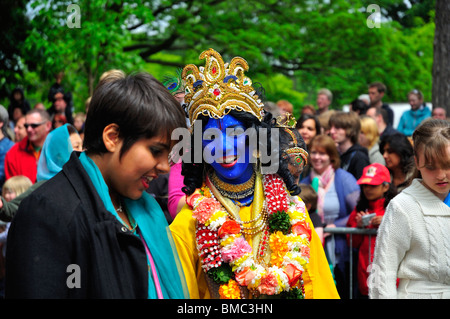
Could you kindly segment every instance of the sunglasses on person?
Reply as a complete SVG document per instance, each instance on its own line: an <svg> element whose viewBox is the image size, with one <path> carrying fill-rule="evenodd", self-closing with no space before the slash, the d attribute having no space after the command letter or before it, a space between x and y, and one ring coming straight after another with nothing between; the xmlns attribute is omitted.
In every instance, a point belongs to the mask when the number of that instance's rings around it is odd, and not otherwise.
<svg viewBox="0 0 450 319"><path fill-rule="evenodd" d="M40 126L46 123L46 121L39 123L34 123L30 124L26 123L24 125L25 129L28 129L28 127L32 127L30 128L35 129Z"/></svg>

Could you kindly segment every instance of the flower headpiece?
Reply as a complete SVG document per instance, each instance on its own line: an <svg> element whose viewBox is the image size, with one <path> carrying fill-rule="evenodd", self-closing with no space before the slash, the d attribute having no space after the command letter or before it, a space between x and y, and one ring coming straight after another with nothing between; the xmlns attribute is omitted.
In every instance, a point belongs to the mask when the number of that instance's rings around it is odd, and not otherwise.
<svg viewBox="0 0 450 319"><path fill-rule="evenodd" d="M249 69L247 61L240 57L234 57L230 63L225 63L219 53L213 49L209 49L200 54L199 59L206 59L205 66L199 68L191 63L183 69L182 76L185 82L185 102L187 106L188 113L191 124L195 121L200 114L215 118L221 118L226 115L232 110L248 112L255 116L260 120L263 118L263 105L252 85L252 81L243 73Z"/></svg>

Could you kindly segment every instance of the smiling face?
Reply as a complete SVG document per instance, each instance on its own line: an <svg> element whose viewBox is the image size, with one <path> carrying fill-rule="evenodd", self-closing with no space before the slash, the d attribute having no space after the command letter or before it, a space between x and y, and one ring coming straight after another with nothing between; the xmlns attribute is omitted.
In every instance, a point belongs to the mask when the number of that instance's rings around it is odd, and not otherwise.
<svg viewBox="0 0 450 319"><path fill-rule="evenodd" d="M149 187L149 183L160 174L168 173L170 168L168 162L168 157L170 146L167 142L160 137L147 138L143 138L137 141L120 157L120 151L123 145L123 139L116 138L117 135L112 135L105 143L110 151L107 155L102 157L99 167L110 191L111 198L118 194L124 197L136 200L140 198L145 190Z"/></svg>
<svg viewBox="0 0 450 319"><path fill-rule="evenodd" d="M203 138L202 143L204 154L210 154L214 160L210 164L217 174L219 178L229 183L236 184L245 182L249 179L253 172L253 168L249 159L249 147L247 141L247 135L244 133L246 128L242 122L230 115L226 115L221 119L210 118L204 128L204 132L209 129L221 134L213 141Z"/></svg>
<svg viewBox="0 0 450 319"><path fill-rule="evenodd" d="M325 148L318 146L313 145L310 152L311 164L314 169L318 174L322 174L331 164L331 159L327 152Z"/></svg>
<svg viewBox="0 0 450 319"><path fill-rule="evenodd" d="M35 146L42 146L47 136L51 129L51 122L45 119L38 113L28 113L25 118L25 125L29 141Z"/></svg>
<svg viewBox="0 0 450 319"><path fill-rule="evenodd" d="M299 128L299 132L301 135L306 144L309 145L310 142L313 137L317 135L317 131L314 119L306 119L302 124L300 130Z"/></svg>

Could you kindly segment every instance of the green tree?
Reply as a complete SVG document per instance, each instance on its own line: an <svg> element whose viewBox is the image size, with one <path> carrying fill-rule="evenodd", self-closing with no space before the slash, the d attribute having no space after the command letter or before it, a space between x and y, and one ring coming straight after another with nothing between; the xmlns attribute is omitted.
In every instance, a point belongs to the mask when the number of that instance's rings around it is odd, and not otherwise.
<svg viewBox="0 0 450 319"><path fill-rule="evenodd" d="M26 53L22 57L27 67L29 62L37 64L36 77L48 82L56 71L64 69L73 94L82 101L90 95L101 73L112 68L120 68L127 72L144 68L159 78L189 63L202 64L197 58L202 51L211 47L220 52L226 61L235 56L243 56L250 64L249 74L266 88L266 96L271 100L282 98L291 99L297 110L305 103L315 104L315 94L320 87L328 87L335 95L333 107L339 108L367 90L367 84L373 81L383 81L388 87L387 101L402 101L411 87L421 89L427 97L431 91L432 40L434 33L433 12L413 1L413 7L404 9L399 0L384 0L380 9L383 18L378 27L370 28L367 22L370 14L366 0L313 0L299 1L251 0L247 1L227 0L168 0L141 2L135 1L74 1L80 8L80 28L67 27L68 2L36 0L31 2L36 11L31 21L32 29L25 43ZM414 24L389 17L406 13Z"/></svg>
<svg viewBox="0 0 450 319"><path fill-rule="evenodd" d="M155 20L150 24L140 23L141 32L133 35L134 43L124 49L137 52L145 61L155 63L181 67L187 63L202 63L196 59L200 52L209 47L216 48L226 59L242 54L250 63L250 74L254 74L265 87L278 72L291 79L292 87L283 87L283 89L307 93L306 97L295 102L315 104L316 91L321 87L329 87L335 95L333 107L338 108L356 98L359 94L367 92L367 85L374 81L383 81L388 87L387 101L403 101L411 88L418 88L430 97L430 88L432 56L432 39L435 25L431 22L433 15L429 11L429 5L425 6L414 1L411 8L403 8L399 0L384 0L379 12L383 18L378 28L370 28L366 22L370 14L367 10L367 1L347 0L322 1L237 1L169 1L150 4ZM173 61L165 61L162 54L157 57L155 52L161 52L161 47L165 53L179 54L182 58L179 64ZM266 90L267 95L279 96L283 91L273 92ZM408 22L400 17L408 17ZM151 37L143 35L151 33Z"/></svg>
<svg viewBox="0 0 450 319"><path fill-rule="evenodd" d="M143 67L143 62L140 57L133 54L124 52L123 47L131 41L131 32L124 27L133 19L144 17L151 19L151 14L145 6L138 6L137 3L128 2L124 4L117 1L91 1L83 0L76 3L76 7L71 6L65 1L35 1L31 2L32 13L33 17L31 21L32 29L25 41L26 59L38 61L37 71L41 79L51 81L57 72L64 71L65 75L64 85L66 89L72 91L77 108L83 109L85 99L91 95L101 74L107 70L116 68L129 72Z"/></svg>
<svg viewBox="0 0 450 319"><path fill-rule="evenodd" d="M25 9L26 1L6 0L0 2L0 62L0 102L3 102L7 108L8 104L7 98L10 94L13 88L18 85L24 86L22 79L24 75L23 69L21 67L22 62L21 60L22 52L21 48L26 38L26 33L30 26L28 19L25 14Z"/></svg>

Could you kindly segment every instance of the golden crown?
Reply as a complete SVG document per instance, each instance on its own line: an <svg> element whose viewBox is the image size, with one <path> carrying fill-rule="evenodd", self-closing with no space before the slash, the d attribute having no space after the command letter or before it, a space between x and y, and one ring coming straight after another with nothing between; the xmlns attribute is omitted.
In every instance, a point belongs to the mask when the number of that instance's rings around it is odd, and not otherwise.
<svg viewBox="0 0 450 319"><path fill-rule="evenodd" d="M200 54L199 59L206 59L205 66L199 68L195 65L191 64L185 66L182 73L182 77L185 82L185 101L191 125L195 121L200 114L215 118L221 118L226 115L232 110L247 112L251 113L261 121L263 114L263 105L252 85L252 80L243 73L248 70L248 63L242 57L234 57L230 63L225 63L219 53L213 49L209 49Z"/></svg>

